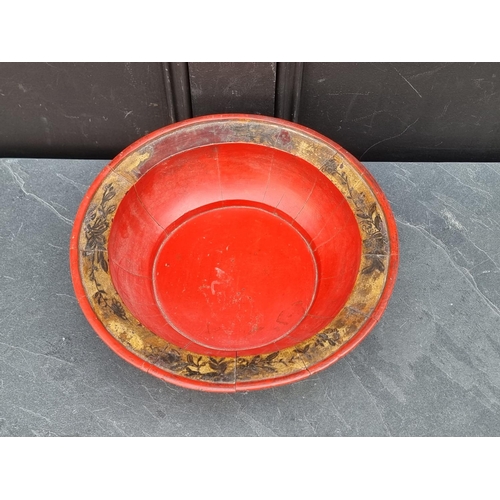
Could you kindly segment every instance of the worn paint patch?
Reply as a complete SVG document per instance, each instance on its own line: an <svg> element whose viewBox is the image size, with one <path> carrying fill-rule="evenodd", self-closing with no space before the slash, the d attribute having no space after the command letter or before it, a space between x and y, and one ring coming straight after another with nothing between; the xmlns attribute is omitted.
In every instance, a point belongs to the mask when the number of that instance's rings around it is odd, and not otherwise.
<svg viewBox="0 0 500 500"><path fill-rule="evenodd" d="M143 151L138 151L133 153L126 157L115 167L114 171L116 172L133 184L135 183L140 176L140 167L145 161L151 157L153 151L147 149Z"/></svg>

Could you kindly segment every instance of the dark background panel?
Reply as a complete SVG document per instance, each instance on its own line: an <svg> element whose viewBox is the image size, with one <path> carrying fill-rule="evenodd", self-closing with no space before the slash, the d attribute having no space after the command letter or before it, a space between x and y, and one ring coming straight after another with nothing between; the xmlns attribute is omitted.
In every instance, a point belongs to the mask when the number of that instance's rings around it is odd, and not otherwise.
<svg viewBox="0 0 500 500"><path fill-rule="evenodd" d="M182 119L214 113L252 113L286 118L311 127L337 142L363 161L500 161L500 63L278 63L266 62L212 63L155 62L151 63L0 63L0 157L111 158L138 138L153 130Z"/></svg>
<svg viewBox="0 0 500 500"><path fill-rule="evenodd" d="M276 63L189 63L189 72L193 115L198 116L217 113L249 113L273 116L275 104L276 72Z"/></svg>
<svg viewBox="0 0 500 500"><path fill-rule="evenodd" d="M497 63L304 63L299 122L319 131L339 143L356 156L364 161L492 161L500 159L500 67Z"/></svg>
<svg viewBox="0 0 500 500"><path fill-rule="evenodd" d="M111 158L132 142L147 133L166 124L167 118L163 66L159 63L1 63L0 68L0 155L4 157L36 157Z"/></svg>

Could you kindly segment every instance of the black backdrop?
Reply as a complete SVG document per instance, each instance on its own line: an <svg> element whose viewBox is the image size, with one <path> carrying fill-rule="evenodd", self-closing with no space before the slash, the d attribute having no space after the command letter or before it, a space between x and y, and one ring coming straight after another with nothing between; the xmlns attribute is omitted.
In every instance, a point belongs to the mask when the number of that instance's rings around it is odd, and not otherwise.
<svg viewBox="0 0 500 500"><path fill-rule="evenodd" d="M0 63L0 157L19 157L111 158L137 138L164 125L189 117L213 113L240 112L282 117L310 127L333 139L363 161L500 161L500 63L156 63Z"/></svg>

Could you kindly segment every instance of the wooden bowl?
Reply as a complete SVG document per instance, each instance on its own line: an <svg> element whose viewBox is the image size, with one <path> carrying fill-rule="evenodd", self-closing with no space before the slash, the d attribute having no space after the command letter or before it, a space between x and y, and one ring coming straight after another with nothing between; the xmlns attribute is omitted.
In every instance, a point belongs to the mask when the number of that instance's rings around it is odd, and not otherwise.
<svg viewBox="0 0 500 500"><path fill-rule="evenodd" d="M267 388L297 381L329 366L360 343L382 315L393 288L397 272L398 248L396 225L388 203L374 179L360 163L334 142L307 128L282 120L261 116L232 114L201 117L171 125L143 137L118 155L93 182L83 200L76 217L70 245L71 272L77 298L89 322L108 346L133 365L173 384L206 391L229 392Z"/></svg>

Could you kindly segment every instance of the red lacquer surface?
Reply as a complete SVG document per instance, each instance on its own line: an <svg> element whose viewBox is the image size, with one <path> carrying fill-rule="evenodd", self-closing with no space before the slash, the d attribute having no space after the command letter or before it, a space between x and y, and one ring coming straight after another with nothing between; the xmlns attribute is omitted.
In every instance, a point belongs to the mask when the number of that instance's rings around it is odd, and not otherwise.
<svg viewBox="0 0 500 500"><path fill-rule="evenodd" d="M336 187L317 169L298 157L258 145L237 143L209 146L179 154L161 163L144 175L127 194L118 208L110 234L108 253L112 278L116 288L138 320L152 328L156 334L174 343L191 341L190 349L207 354L225 351L240 354L266 352L265 346L273 343L273 348L289 347L327 324L343 306L352 288L358 272L361 251L360 231L352 211Z"/></svg>

